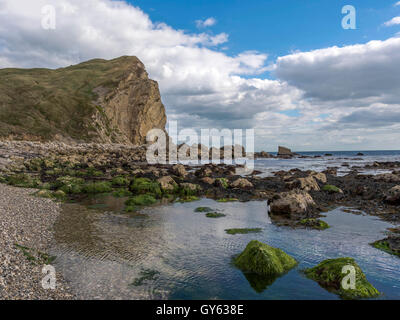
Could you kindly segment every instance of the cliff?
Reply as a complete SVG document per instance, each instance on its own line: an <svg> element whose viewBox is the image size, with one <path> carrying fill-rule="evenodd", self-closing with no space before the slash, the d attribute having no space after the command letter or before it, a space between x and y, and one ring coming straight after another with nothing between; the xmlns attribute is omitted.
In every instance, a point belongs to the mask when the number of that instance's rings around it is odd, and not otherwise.
<svg viewBox="0 0 400 320"><path fill-rule="evenodd" d="M95 59L73 66L54 70L46 69L0 69L0 139L17 139L47 141L55 140L69 142L121 143L138 145L145 143L147 131L156 128L165 129L166 119L165 109L161 101L158 84L149 78L144 66L138 58L125 56L112 60Z"/></svg>

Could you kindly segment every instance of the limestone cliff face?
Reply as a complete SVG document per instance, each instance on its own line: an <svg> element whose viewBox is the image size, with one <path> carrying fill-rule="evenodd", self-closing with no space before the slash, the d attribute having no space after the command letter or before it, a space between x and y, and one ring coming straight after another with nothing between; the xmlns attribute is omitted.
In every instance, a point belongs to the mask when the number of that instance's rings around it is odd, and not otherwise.
<svg viewBox="0 0 400 320"><path fill-rule="evenodd" d="M126 71L122 76L118 84L115 88L108 88L101 86L94 89L98 96L96 103L102 109L95 120L102 122L102 110L106 117L106 121L110 122L109 127L114 128L113 137L114 141L129 143L137 145L145 143L148 131L154 128L165 129L166 119L165 109L162 103L157 82L150 80L143 64L137 58L131 57L126 57ZM110 139L109 135L100 128L99 132L101 140L105 141ZM108 126L102 126L103 129Z"/></svg>
<svg viewBox="0 0 400 320"><path fill-rule="evenodd" d="M0 69L0 138L39 140L44 141L55 140L81 142L118 143L139 145L146 143L146 133L153 128L165 129L166 120L165 109L161 100L158 84L149 78L144 66L137 57L124 56L113 60L94 59L77 65L55 70L41 69Z"/></svg>

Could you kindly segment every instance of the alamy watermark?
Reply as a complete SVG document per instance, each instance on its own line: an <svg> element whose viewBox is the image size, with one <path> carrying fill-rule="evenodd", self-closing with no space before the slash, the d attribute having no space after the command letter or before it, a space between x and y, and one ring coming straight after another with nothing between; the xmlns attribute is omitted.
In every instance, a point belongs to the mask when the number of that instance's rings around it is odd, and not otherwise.
<svg viewBox="0 0 400 320"><path fill-rule="evenodd" d="M56 288L56 271L54 267L50 265L44 265L42 269L42 273L45 274L45 275L41 282L42 288L46 290L55 290Z"/></svg>
<svg viewBox="0 0 400 320"><path fill-rule="evenodd" d="M146 154L146 159L149 164L170 164L183 163L193 165L205 164L210 163L218 164L222 163L239 165L236 169L236 174L240 175L249 174L254 170L254 129L224 129L220 130L216 129L200 129L199 132L193 129L183 129L178 132L178 126L176 121L169 121L169 128L168 135L163 129L154 129L149 131L147 135L147 141L149 144ZM184 143L178 143L184 141Z"/></svg>
<svg viewBox="0 0 400 320"><path fill-rule="evenodd" d="M342 9L342 14L346 14L345 15L342 20L342 28L346 30L350 29L354 30L357 28L356 25L356 10L354 6L350 5L345 5Z"/></svg>
<svg viewBox="0 0 400 320"><path fill-rule="evenodd" d="M347 266L343 266L342 270L342 274L346 274L343 278L341 282L341 285L344 290L355 290L356 288L356 270L354 266L350 265L345 265Z"/></svg>
<svg viewBox="0 0 400 320"><path fill-rule="evenodd" d="M54 6L52 5L46 5L42 7L41 12L42 14L41 25L44 30L55 30L56 28L56 10Z"/></svg>

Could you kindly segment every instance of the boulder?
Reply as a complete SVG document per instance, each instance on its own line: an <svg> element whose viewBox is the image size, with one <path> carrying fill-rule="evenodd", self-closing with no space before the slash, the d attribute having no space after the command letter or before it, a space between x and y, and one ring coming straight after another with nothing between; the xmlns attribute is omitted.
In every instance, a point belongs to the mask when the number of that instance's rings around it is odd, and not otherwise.
<svg viewBox="0 0 400 320"><path fill-rule="evenodd" d="M383 182L394 183L399 183L400 181L400 176L392 173L386 173L384 174L380 174L373 177L374 180L385 181Z"/></svg>
<svg viewBox="0 0 400 320"><path fill-rule="evenodd" d="M306 192L297 190L292 190L294 191L282 193L279 195L279 199L273 200L270 205L270 213L273 215L283 215L287 216L298 215L303 215L307 213L311 208L315 206L315 203L312 197Z"/></svg>
<svg viewBox="0 0 400 320"><path fill-rule="evenodd" d="M387 192L385 196L385 202L389 203L390 204L396 205L400 204L400 185L396 185Z"/></svg>
<svg viewBox="0 0 400 320"><path fill-rule="evenodd" d="M382 240L379 240L371 244L376 248L386 252L400 257L400 236L397 234L391 234L386 238Z"/></svg>
<svg viewBox="0 0 400 320"><path fill-rule="evenodd" d="M176 176L183 177L183 178L187 176L188 174L188 173L185 168L182 164L177 164L172 167L172 171Z"/></svg>
<svg viewBox="0 0 400 320"><path fill-rule="evenodd" d="M162 190L165 191L169 192L174 191L174 190L177 186L177 184L172 177L168 176L165 176L157 180L160 185Z"/></svg>
<svg viewBox="0 0 400 320"><path fill-rule="evenodd" d="M181 183L180 186L184 189L189 191L195 193L201 190L202 189L199 185L190 183Z"/></svg>
<svg viewBox="0 0 400 320"><path fill-rule="evenodd" d="M285 147L279 146L278 149L278 157L289 158L293 157L293 155L294 155L290 149Z"/></svg>
<svg viewBox="0 0 400 320"><path fill-rule="evenodd" d="M210 167L205 166L207 167L203 167L195 172L195 175L199 177L206 177L211 176L213 172Z"/></svg>
<svg viewBox="0 0 400 320"><path fill-rule="evenodd" d="M253 184L249 181L248 180L243 178L240 178L236 180L231 184L231 187L238 188L243 188L241 189L249 188L253 188Z"/></svg>
<svg viewBox="0 0 400 320"><path fill-rule="evenodd" d="M257 158L274 158L274 156L269 153L268 153L264 151L260 151L262 152L258 152L254 153L254 157Z"/></svg>
<svg viewBox="0 0 400 320"><path fill-rule="evenodd" d="M200 180L200 181L206 184L213 185L215 183L215 179L210 177L205 177Z"/></svg>
<svg viewBox="0 0 400 320"><path fill-rule="evenodd" d="M244 272L248 272L268 277L277 277L289 271L297 265L297 261L280 249L272 247L268 245L255 240L250 242L242 253L234 259L234 264Z"/></svg>
<svg viewBox="0 0 400 320"><path fill-rule="evenodd" d="M344 299L351 299L372 298L380 295L379 291L368 282L365 275L354 259L346 257L347 258L330 259L323 261L315 267L304 270L305 275L309 278L318 282L319 285L329 291L338 295ZM351 268L354 268L355 274L355 284L354 288L345 288L342 282L349 273Z"/></svg>
<svg viewBox="0 0 400 320"><path fill-rule="evenodd" d="M318 181L320 181L322 183L326 184L327 182L327 178L325 174L321 172L317 173L313 173L312 176L312 177Z"/></svg>
<svg viewBox="0 0 400 320"><path fill-rule="evenodd" d="M312 190L315 191L320 191L320 188L317 182L312 175L308 177L304 178L299 178L293 181L287 183L286 185L288 189L298 189L302 190L307 191L307 192Z"/></svg>

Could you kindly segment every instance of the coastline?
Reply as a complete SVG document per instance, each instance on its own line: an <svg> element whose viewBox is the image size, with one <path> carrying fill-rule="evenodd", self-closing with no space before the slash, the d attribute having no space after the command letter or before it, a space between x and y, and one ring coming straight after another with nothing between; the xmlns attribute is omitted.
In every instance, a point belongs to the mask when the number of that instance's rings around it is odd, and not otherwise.
<svg viewBox="0 0 400 320"><path fill-rule="evenodd" d="M43 265L37 260L28 259L27 255L35 256L36 252L47 253L53 238L52 226L60 212L60 204L48 199L38 198L31 195L35 189L24 189L0 184L0 261L0 300L67 300L75 298L67 284L60 274L56 273L56 290L43 290L41 283L44 276L42 272Z"/></svg>
<svg viewBox="0 0 400 320"><path fill-rule="evenodd" d="M4 262L0 268L0 299L56 300L81 299L78 289L75 296L62 277L63 271L57 270L57 290L44 290L41 285L43 277L42 267L52 263L45 263L43 256L50 258L47 254L54 239L54 224L59 216L62 201L69 200L77 202L97 196L107 196L120 205L119 214L127 220L142 216L141 210L154 205L194 203L189 211L208 208L196 208L198 201L211 201L208 206L220 206L218 210L211 213L221 215L204 218L223 218L233 213L219 214L227 207L234 211L243 204L258 201L268 201L268 218L274 226L288 228L300 234L314 231L323 232L331 227L322 220L327 212L339 207L346 207L348 212L356 215L362 212L380 219L394 223L396 228L390 237L377 241L374 248L385 249L389 244L392 254L398 253L398 225L400 218L397 208L400 198L400 161L365 162L363 166L357 167L346 162L332 163L321 171L315 171L309 168L288 168L287 164L270 170L271 176L262 176L263 171L254 170L253 174L239 175L236 171L241 165L213 164L196 165L170 164L151 165L144 161L146 146L135 146L90 144L68 145L60 143L4 142L0 144L0 181L7 184L0 184L0 227L0 257ZM303 158L299 157L280 161L295 162ZM338 175L341 167L347 169L346 175ZM94 203L92 207L101 209L103 204ZM361 174L365 170L375 171L375 174ZM129 237L122 243L129 243ZM74 289L73 281L68 278ZM249 227L260 227L256 224Z"/></svg>

